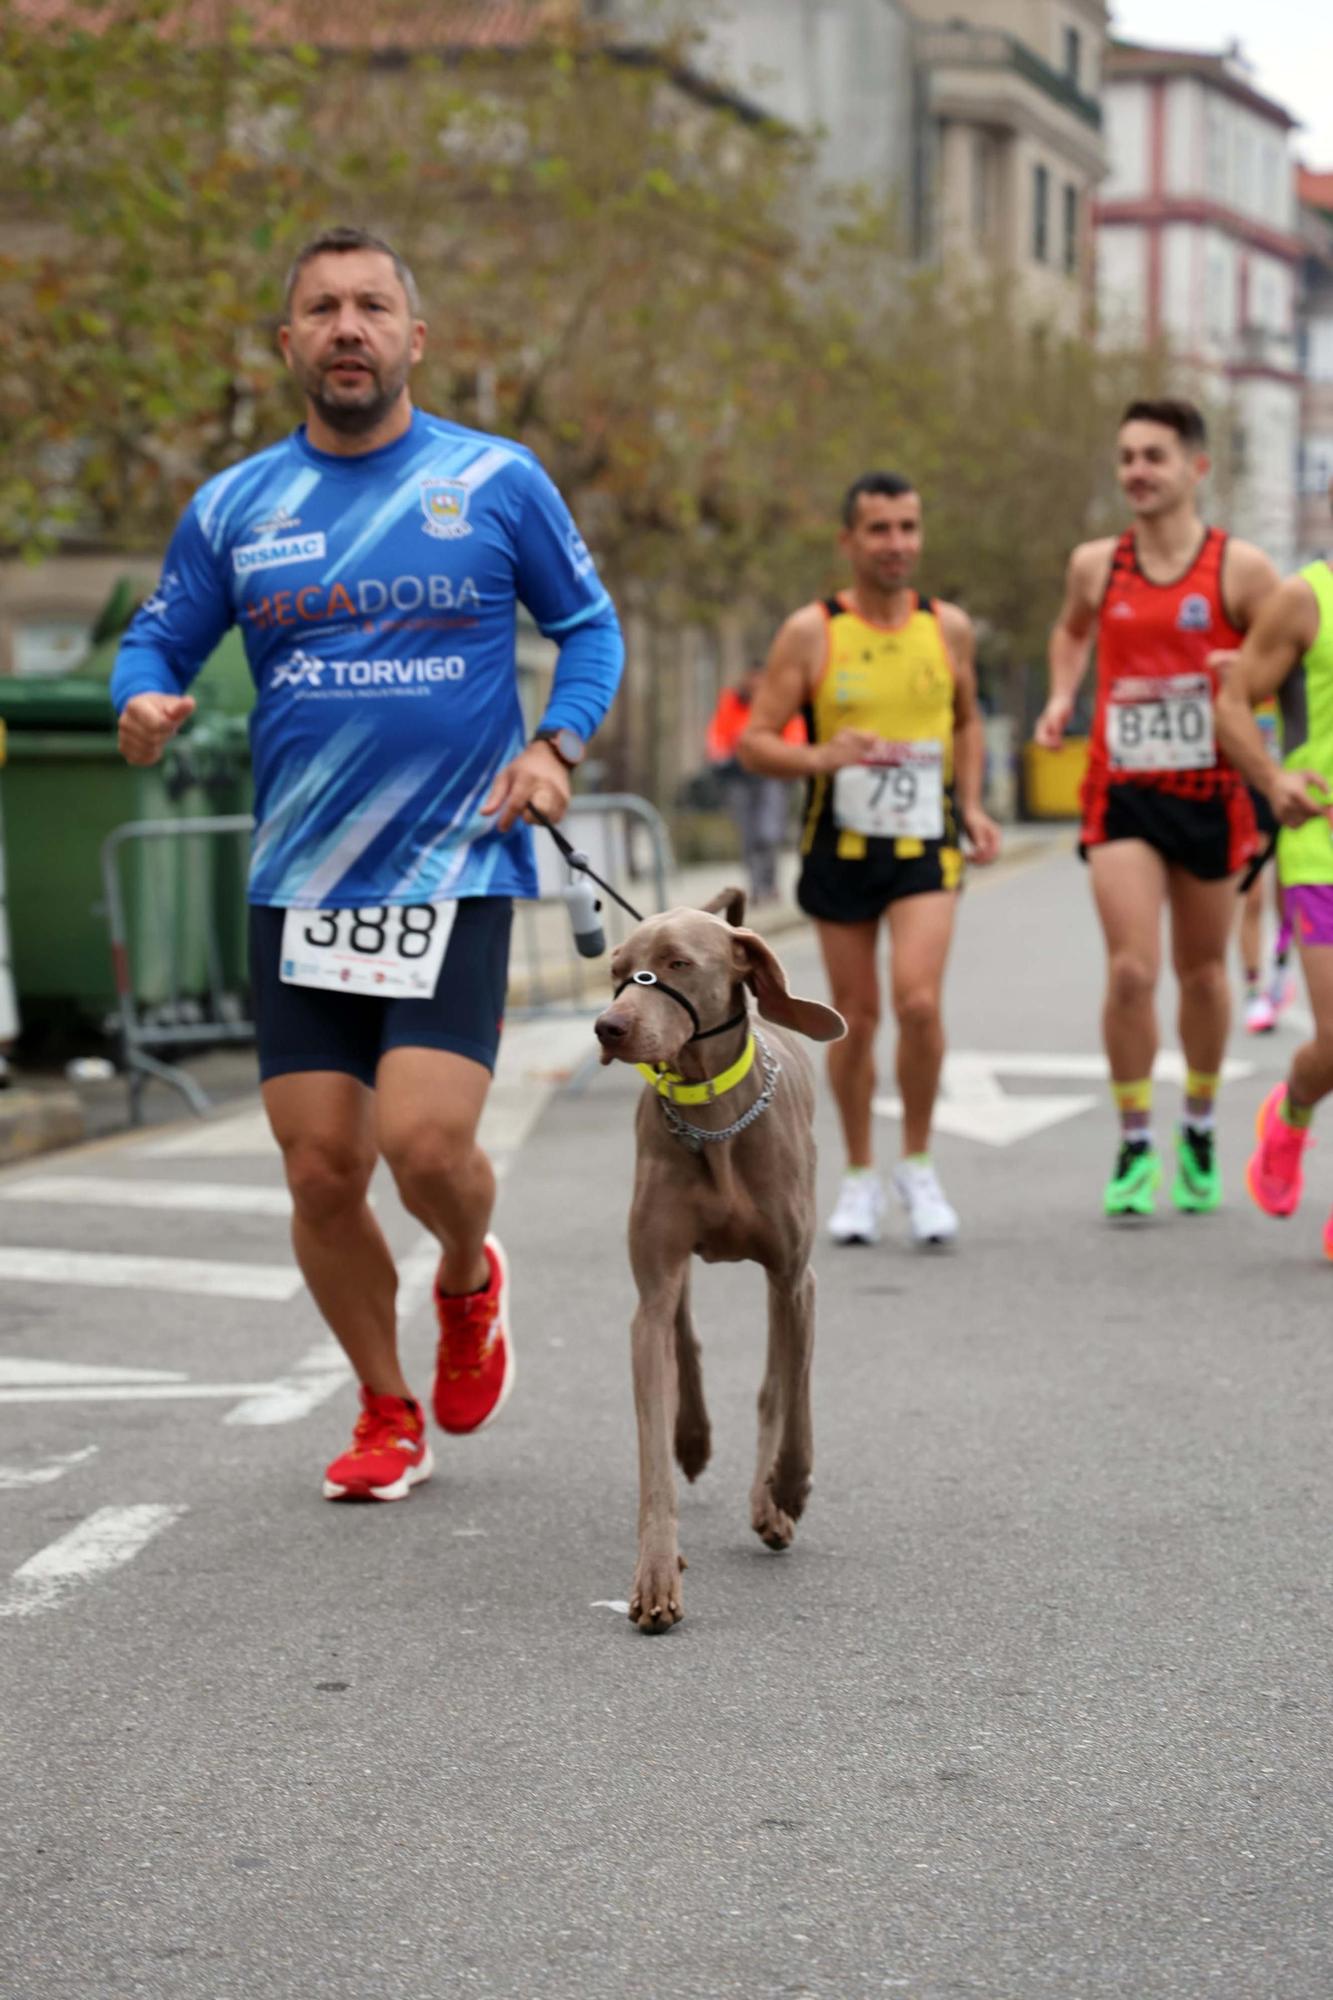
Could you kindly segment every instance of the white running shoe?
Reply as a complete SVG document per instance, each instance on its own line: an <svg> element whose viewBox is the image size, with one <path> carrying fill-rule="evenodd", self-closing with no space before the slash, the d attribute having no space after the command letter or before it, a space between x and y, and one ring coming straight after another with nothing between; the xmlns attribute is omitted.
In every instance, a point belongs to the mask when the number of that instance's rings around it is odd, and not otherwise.
<svg viewBox="0 0 1333 2000"><path fill-rule="evenodd" d="M932 1247L950 1244L957 1238L960 1220L944 1194L933 1166L927 1161L904 1161L893 1172L893 1185L907 1212L911 1239L917 1247Z"/></svg>
<svg viewBox="0 0 1333 2000"><path fill-rule="evenodd" d="M843 1179L837 1202L828 1222L828 1233L833 1242L841 1245L858 1244L872 1245L880 1241L886 1204L885 1189L875 1172L847 1173Z"/></svg>
<svg viewBox="0 0 1333 2000"><path fill-rule="evenodd" d="M1244 1011L1244 1027L1249 1034L1270 1033L1277 1025L1277 1008L1270 994L1261 990L1254 990L1247 994Z"/></svg>

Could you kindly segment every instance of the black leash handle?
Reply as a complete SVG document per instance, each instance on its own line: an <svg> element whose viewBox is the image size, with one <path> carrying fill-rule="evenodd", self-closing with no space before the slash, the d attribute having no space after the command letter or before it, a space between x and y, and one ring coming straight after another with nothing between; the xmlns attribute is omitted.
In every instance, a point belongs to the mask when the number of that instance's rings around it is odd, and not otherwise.
<svg viewBox="0 0 1333 2000"><path fill-rule="evenodd" d="M585 875L616 902L636 923L645 921L641 914L614 888L595 872L588 861L544 814L533 805L529 805L528 812L533 821L547 830L570 868Z"/></svg>
<svg viewBox="0 0 1333 2000"><path fill-rule="evenodd" d="M1241 877L1237 892L1239 896L1244 897L1263 870L1273 858L1277 850L1278 832L1273 832L1267 843L1251 860Z"/></svg>

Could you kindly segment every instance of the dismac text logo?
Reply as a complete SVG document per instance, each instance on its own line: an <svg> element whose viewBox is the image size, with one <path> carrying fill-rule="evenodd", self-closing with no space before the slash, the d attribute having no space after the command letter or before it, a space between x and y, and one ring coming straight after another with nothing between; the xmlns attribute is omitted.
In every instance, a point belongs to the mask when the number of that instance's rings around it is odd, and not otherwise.
<svg viewBox="0 0 1333 2000"><path fill-rule="evenodd" d="M324 559L326 552L326 539L323 532L314 532L234 548L232 554L235 574L243 575L256 570L273 568L303 561Z"/></svg>

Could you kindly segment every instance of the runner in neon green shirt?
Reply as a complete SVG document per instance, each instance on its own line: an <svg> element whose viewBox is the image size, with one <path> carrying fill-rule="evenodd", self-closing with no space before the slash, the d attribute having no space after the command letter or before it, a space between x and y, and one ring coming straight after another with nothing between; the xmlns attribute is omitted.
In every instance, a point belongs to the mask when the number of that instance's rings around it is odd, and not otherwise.
<svg viewBox="0 0 1333 2000"><path fill-rule="evenodd" d="M1247 1170L1247 1186L1257 1205L1271 1216L1293 1214L1302 1191L1303 1158L1316 1105L1333 1090L1333 569L1319 560L1287 580L1265 604L1238 654L1233 655L1215 710L1218 743L1248 781L1267 796L1279 826L1277 860L1287 915L1293 926L1315 1023L1315 1035L1296 1052L1286 1081L1276 1086L1259 1110L1258 1143ZM1280 764L1268 750L1252 709L1274 694L1279 698L1285 754ZM1331 1214L1323 1234L1325 1254L1333 1259L1333 1218Z"/></svg>

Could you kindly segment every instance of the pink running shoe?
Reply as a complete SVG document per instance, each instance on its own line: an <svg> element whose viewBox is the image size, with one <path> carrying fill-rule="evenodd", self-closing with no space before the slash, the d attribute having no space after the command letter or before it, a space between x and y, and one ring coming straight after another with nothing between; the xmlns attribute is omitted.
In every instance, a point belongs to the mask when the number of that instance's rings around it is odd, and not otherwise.
<svg viewBox="0 0 1333 2000"><path fill-rule="evenodd" d="M1256 990L1247 995L1244 1010L1244 1027L1249 1034L1271 1033L1277 1025L1277 1010L1274 1002L1268 993Z"/></svg>
<svg viewBox="0 0 1333 2000"><path fill-rule="evenodd" d="M1270 1216L1283 1217L1291 1215L1299 1205L1303 1184L1303 1154L1312 1137L1310 1131L1293 1128L1280 1117L1279 1108L1286 1097L1286 1084L1280 1083L1274 1087L1262 1104L1256 1122L1258 1145L1247 1166L1246 1186L1257 1206Z"/></svg>
<svg viewBox="0 0 1333 2000"><path fill-rule="evenodd" d="M1331 1213L1324 1226L1322 1241L1325 1256L1333 1262L1333 1213Z"/></svg>

